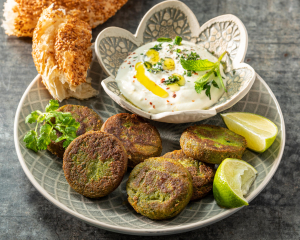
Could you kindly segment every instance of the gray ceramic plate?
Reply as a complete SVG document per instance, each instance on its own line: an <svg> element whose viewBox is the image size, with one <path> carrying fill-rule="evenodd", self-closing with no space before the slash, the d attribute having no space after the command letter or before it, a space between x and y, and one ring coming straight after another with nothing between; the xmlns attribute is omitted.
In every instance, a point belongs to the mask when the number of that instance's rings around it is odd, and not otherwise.
<svg viewBox="0 0 300 240"><path fill-rule="evenodd" d="M14 132L15 144L19 160L26 175L41 194L58 207L78 218L92 225L109 230L122 233L141 235L159 235L179 233L209 225L226 217L241 209L223 209L218 206L211 194L199 201L190 202L184 211L175 218L164 221L152 221L136 213L127 201L126 188L127 174L118 188L108 196L97 200L85 198L71 189L66 181L62 168L62 160L46 151L36 152L26 149L22 139L26 132L34 127L25 123L25 117L32 111L38 109L42 111L51 98L41 81L39 74L27 88L19 104L15 117ZM283 153L285 142L285 127L283 117L278 103L272 92L263 79L257 75L256 79L249 93L240 101L227 111L240 111L260 114L270 119L277 125L279 132L274 144L263 154L257 154L247 150L242 158L258 169L258 176L246 198L250 202L265 187L275 172L280 162ZM93 79L92 85L101 92L98 97L83 101L72 99L63 102L62 104L75 104L88 106L98 113L104 120L113 115L125 111L108 96L101 87L101 80L107 77L94 58L88 75ZM151 122L159 129L163 142L163 154L179 148L179 139L183 130L193 123L175 124L156 122ZM220 115L216 116L198 123L206 123L215 125L224 126Z"/></svg>

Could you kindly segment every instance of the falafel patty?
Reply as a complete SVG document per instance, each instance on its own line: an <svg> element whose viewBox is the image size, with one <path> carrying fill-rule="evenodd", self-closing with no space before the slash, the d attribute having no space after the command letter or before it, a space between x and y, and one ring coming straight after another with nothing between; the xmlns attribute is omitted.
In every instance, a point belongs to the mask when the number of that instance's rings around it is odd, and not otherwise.
<svg viewBox="0 0 300 240"><path fill-rule="evenodd" d="M179 162L172 159L158 157L156 158L150 158L139 164L133 169L128 179L126 188L128 196L128 200L132 207L139 213L151 219L161 220L170 218L175 216L183 210L190 200L193 193L192 179L190 174L187 169L182 166Z"/></svg>
<svg viewBox="0 0 300 240"><path fill-rule="evenodd" d="M224 159L229 158L234 158L241 159L244 152L246 148L246 142L245 138L233 132L228 129L222 127L210 125L195 125L187 128L182 134L180 140L180 144L183 151L187 156L207 163L216 164L220 164Z"/></svg>
<svg viewBox="0 0 300 240"><path fill-rule="evenodd" d="M126 151L123 145L117 138L110 134L98 131L90 131L73 140L64 153L63 164L63 168L66 179L72 188L77 192L87 197L94 198L102 197L107 195L118 187L126 173L128 160Z"/></svg>
<svg viewBox="0 0 300 240"><path fill-rule="evenodd" d="M98 131L100 130L102 125L103 125L103 121L98 114L91 109L87 107L78 105L72 105L68 104L70 105L65 105L56 110L59 112L70 112L75 120L80 123L80 126L77 131L77 136L79 136L87 132L92 130L94 131ZM63 158L63 155L65 151L65 149L63 145L64 140L59 142L51 141L51 143L47 146L47 150L61 158ZM57 130L56 133L57 137L59 137L63 134Z"/></svg>
<svg viewBox="0 0 300 240"><path fill-rule="evenodd" d="M160 156L162 149L162 144L161 140L160 135L156 128L145 120L145 119L138 116L138 115L126 113L120 113L108 118L101 128L101 131L106 132L112 134L118 138L123 144L127 152L128 156L128 166L133 167L142 162L147 158Z"/></svg>
<svg viewBox="0 0 300 240"><path fill-rule="evenodd" d="M161 157L166 158L168 158L176 160L182 164L190 173L192 177L193 187L193 194L191 200L197 200L202 198L208 194L211 190L213 186L214 175L215 173L214 169L214 165L208 164L203 163L197 160L195 160L185 155L183 151L181 150L175 150L175 151L167 153Z"/></svg>

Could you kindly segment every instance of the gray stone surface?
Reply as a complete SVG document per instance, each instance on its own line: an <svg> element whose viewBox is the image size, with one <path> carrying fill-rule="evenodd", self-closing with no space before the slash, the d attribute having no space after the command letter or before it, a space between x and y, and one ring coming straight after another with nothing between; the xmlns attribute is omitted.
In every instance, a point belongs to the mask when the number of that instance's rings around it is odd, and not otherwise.
<svg viewBox="0 0 300 240"><path fill-rule="evenodd" d="M275 175L266 188L246 207L228 218L210 226L190 232L172 236L156 237L155 239L271 239L300 239L300 190L300 167L299 152L300 136L299 132L300 106L300 86L299 82L300 50L300 0L209 0L186 0L185 2L195 13L201 23L219 15L231 13L239 17L246 26L249 36L249 45L246 60L268 84L276 96L281 106L285 118L287 138L286 146L282 161ZM15 151L13 139L13 123L17 105L24 91L37 73L31 55L31 39L10 37L6 36L1 27L0 32L0 181L0 239L145 239L142 237L121 235L93 227L76 219L54 206L47 200L34 188L25 175L20 165ZM93 41L101 30L109 26L118 26L134 32L138 25L141 18L147 10L160 1L156 0L130 0L112 19L93 30ZM2 7L4 0L0 0L0 17L3 17Z"/></svg>

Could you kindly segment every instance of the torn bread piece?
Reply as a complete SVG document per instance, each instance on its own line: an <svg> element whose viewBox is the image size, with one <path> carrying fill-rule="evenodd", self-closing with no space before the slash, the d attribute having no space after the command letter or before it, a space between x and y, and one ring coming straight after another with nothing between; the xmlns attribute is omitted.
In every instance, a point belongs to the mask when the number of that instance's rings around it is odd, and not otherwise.
<svg viewBox="0 0 300 240"><path fill-rule="evenodd" d="M33 38L32 54L37 71L42 77L42 81L53 97L60 101L72 97L79 99L86 99L97 95L98 91L92 88L90 81L86 79L89 66L92 59L91 40L92 36L91 31L91 27L85 22L77 18L66 14L64 9L54 10L52 5L44 10L40 18L34 31Z"/></svg>
<svg viewBox="0 0 300 240"><path fill-rule="evenodd" d="M21 37L32 37L34 29L43 10L49 7L54 2L54 9L65 9L66 13L76 17L88 23L93 28L105 22L117 12L128 0L7 0L4 4L4 20L2 26L5 30L5 34Z"/></svg>

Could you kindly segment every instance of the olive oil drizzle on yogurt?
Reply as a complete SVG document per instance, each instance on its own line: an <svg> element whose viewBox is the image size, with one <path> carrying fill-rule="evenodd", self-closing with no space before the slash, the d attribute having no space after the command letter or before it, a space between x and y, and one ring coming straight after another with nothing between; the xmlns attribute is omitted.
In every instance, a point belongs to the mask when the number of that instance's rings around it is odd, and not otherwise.
<svg viewBox="0 0 300 240"><path fill-rule="evenodd" d="M169 93L167 92L159 86L145 75L145 71L144 66L142 62L138 62L135 66L136 73L136 77L138 81L150 91L154 94L162 98L167 98L169 95Z"/></svg>

